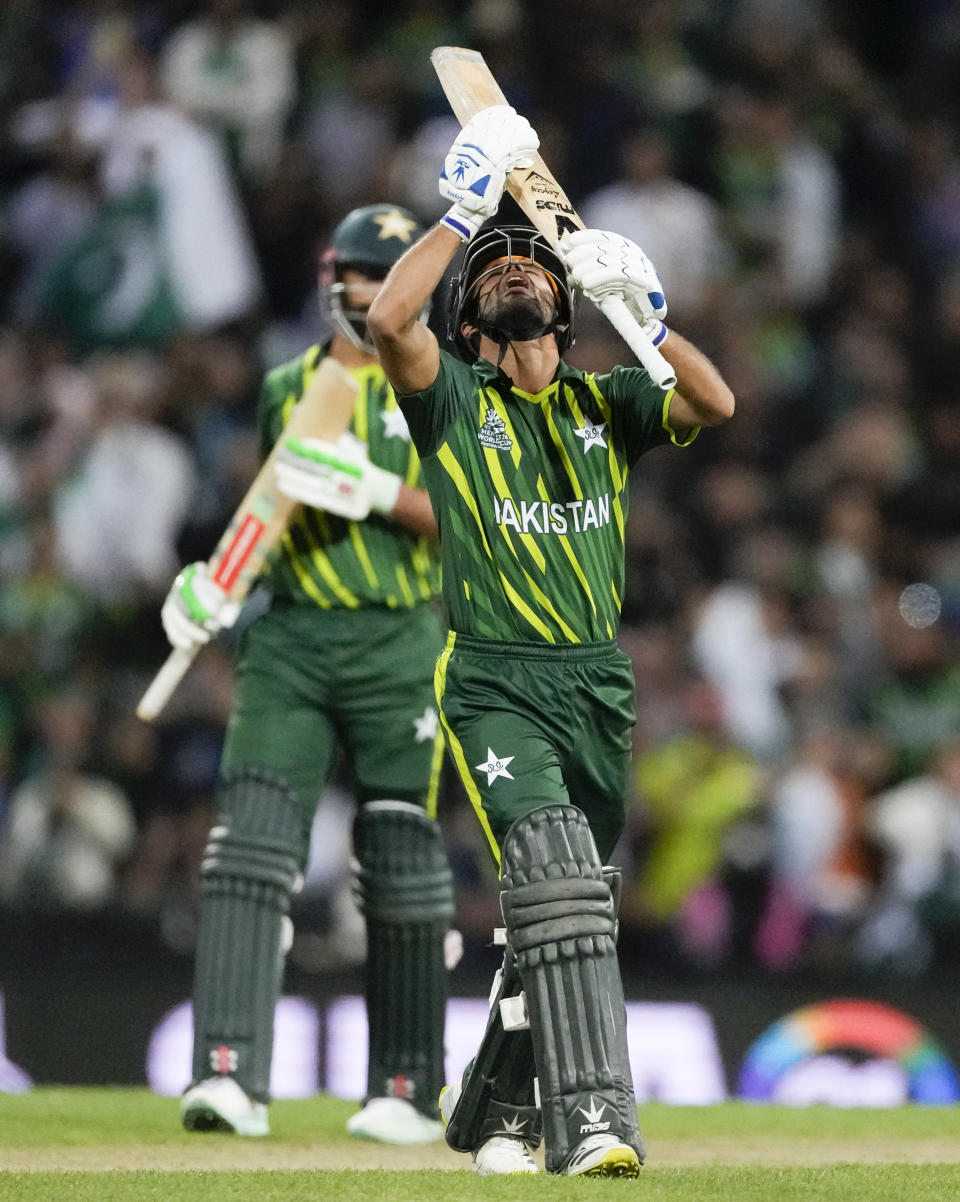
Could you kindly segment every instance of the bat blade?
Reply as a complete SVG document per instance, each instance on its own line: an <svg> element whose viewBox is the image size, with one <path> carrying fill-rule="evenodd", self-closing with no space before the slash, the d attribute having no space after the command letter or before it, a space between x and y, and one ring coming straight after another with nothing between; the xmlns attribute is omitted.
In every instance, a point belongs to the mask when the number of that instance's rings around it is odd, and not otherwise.
<svg viewBox="0 0 960 1202"><path fill-rule="evenodd" d="M351 373L335 360L327 356L313 374L301 398L295 406L280 436L233 515L207 564L208 572L233 601L242 603L289 524L297 503L280 492L276 482L275 463L280 449L288 437L317 438L335 442L347 429L352 419L358 385ZM141 720L152 721L161 712L194 659L196 652L174 648L142 697L136 711Z"/></svg>
<svg viewBox="0 0 960 1202"><path fill-rule="evenodd" d="M556 250L564 234L584 228L583 223L569 199L543 159L539 152L530 167L514 169L507 174L506 188L532 223ZM434 49L429 57L453 112L462 125L483 109L493 105L509 103L481 54L469 48L442 46ZM620 297L611 297L604 300L600 307L652 378L665 389L675 386L676 376L672 368L644 334Z"/></svg>

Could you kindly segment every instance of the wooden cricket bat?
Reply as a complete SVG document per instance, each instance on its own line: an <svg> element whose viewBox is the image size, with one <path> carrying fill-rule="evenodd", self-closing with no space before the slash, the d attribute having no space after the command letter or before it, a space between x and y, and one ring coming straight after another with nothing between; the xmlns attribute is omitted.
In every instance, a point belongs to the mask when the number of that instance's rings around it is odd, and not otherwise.
<svg viewBox="0 0 960 1202"><path fill-rule="evenodd" d="M234 601L241 602L245 599L270 553L280 540L298 503L281 493L276 485L275 464L277 455L288 437L317 438L335 442L346 430L352 419L358 385L351 373L337 361L328 357L323 360L312 377L302 397L295 406L281 435L231 519L207 564L210 576ZM164 707L192 662L196 652L174 648L142 697L136 712L145 721L152 721Z"/></svg>
<svg viewBox="0 0 960 1202"><path fill-rule="evenodd" d="M556 250L565 233L585 228L582 221L539 153L530 167L514 169L507 174L506 188L533 224ZM430 58L453 112L462 125L484 108L509 103L479 52L461 47L441 46L432 51ZM653 380L666 389L676 385L676 375L671 366L643 332L623 301L617 296L602 300L599 307L639 360Z"/></svg>

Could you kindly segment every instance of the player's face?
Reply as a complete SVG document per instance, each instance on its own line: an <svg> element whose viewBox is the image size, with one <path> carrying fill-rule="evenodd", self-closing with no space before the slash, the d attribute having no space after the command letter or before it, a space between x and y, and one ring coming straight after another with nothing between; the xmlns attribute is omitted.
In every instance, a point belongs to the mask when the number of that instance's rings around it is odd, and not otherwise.
<svg viewBox="0 0 960 1202"><path fill-rule="evenodd" d="M349 267L343 271L342 280L344 287L344 307L349 310L363 312L367 310L382 286L382 279L374 279L361 272Z"/></svg>
<svg viewBox="0 0 960 1202"><path fill-rule="evenodd" d="M553 284L542 268L530 261L514 259L491 265L480 279L478 289L478 312L486 321L521 331L525 328L533 330L548 324L556 312L557 300Z"/></svg>

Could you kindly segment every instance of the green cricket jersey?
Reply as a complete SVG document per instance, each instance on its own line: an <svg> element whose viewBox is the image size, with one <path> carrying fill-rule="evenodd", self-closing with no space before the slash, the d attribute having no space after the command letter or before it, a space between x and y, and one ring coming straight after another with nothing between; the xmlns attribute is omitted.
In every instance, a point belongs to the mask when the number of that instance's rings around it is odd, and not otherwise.
<svg viewBox="0 0 960 1202"><path fill-rule="evenodd" d="M305 506L298 508L266 579L275 595L327 609L350 609L376 605L407 609L439 594L440 572L435 543L373 513L361 524ZM380 467L401 476L408 485L422 487L420 462L396 398L379 364L351 370L360 384L350 430L368 445L370 459ZM322 357L322 349L316 345L303 354L269 372L261 389L259 412L262 454L268 455Z"/></svg>
<svg viewBox="0 0 960 1202"><path fill-rule="evenodd" d="M642 452L669 440L678 442L668 422L671 391L664 391L640 368L616 367L607 375L586 374L561 362L556 380L535 395L518 390L484 359L470 366L442 350L438 378L428 390L400 398L421 462L440 528L445 602L453 631L491 640L562 644L612 640L619 623L624 582L624 529L628 506L627 472Z"/></svg>

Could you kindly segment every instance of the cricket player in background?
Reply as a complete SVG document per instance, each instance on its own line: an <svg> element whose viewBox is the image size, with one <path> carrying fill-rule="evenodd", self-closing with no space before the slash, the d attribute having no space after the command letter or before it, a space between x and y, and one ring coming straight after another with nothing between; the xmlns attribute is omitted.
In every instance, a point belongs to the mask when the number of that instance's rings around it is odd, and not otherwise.
<svg viewBox="0 0 960 1202"><path fill-rule="evenodd" d="M530 1149L543 1139L549 1173L635 1177L644 1158L627 1049L625 1009L616 945L615 873L602 868L623 827L636 693L630 662L615 642L624 587L624 536L630 475L643 452L662 444L687 445L704 425L718 425L733 415L734 397L706 356L662 324L667 308L657 274L639 247L613 233L582 229L568 237L561 258L533 228L484 225L497 214L507 170L530 165L540 140L525 119L505 104L484 110L466 124L445 161L439 188L454 206L391 270L368 315L368 327L411 430L439 522L445 599L451 630L436 669L437 700L448 747L499 868L506 950L485 1035L471 1068L440 1099L448 1144L472 1155L479 1174L536 1172ZM573 339L572 284L594 302L611 293L621 298L676 372L676 389L661 390L641 367L621 366L601 376L574 369L561 358ZM442 350L419 314L463 244L467 243L452 294L450 330L464 358Z"/></svg>
<svg viewBox="0 0 960 1202"><path fill-rule="evenodd" d="M195 968L193 1081L180 1102L183 1123L190 1130L225 1130L248 1136L267 1134L274 1015L292 931L287 911L305 865L315 810L341 751L352 773L358 809L354 827L359 899L367 930L368 1087L364 1107L347 1122L349 1132L392 1143L423 1143L441 1137L436 1097L442 1084L446 974L443 945L453 911L452 879L435 814L442 755L431 677L444 634L433 604L439 590L436 525L407 426L367 335L366 311L388 269L423 231L412 213L381 203L352 211L335 229L321 268L321 295L334 329L332 340L269 372L262 387L259 416L263 454L269 453L323 355L333 356L354 374L359 386L351 427L335 444L298 439L283 448L276 472L279 490L301 503L265 580L270 607L244 630L239 648L234 699L222 759L218 804L202 867L202 896ZM236 609L200 562L180 572L162 609L163 624L172 646L194 650L236 619Z"/></svg>

